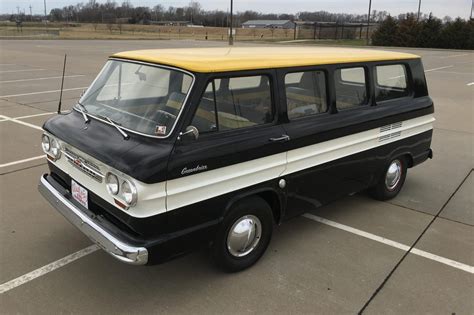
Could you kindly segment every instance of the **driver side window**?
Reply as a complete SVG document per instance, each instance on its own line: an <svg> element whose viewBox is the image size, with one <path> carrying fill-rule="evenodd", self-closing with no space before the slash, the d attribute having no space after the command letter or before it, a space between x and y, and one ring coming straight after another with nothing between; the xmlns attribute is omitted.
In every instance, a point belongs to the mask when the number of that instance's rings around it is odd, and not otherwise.
<svg viewBox="0 0 474 315"><path fill-rule="evenodd" d="M199 104L191 124L197 128L200 133L206 133L227 130L237 129L269 123L273 121L274 114L271 95L271 87L269 77L264 75L255 76L239 77L220 79L215 79L209 82Z"/></svg>

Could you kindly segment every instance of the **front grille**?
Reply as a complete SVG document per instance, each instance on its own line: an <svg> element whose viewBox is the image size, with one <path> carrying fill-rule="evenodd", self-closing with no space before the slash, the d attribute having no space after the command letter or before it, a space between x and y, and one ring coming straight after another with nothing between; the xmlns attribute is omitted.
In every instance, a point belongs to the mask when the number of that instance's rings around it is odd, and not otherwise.
<svg viewBox="0 0 474 315"><path fill-rule="evenodd" d="M100 172L100 168L98 166L91 162L74 153L67 149L66 148L63 152L65 156L69 163L70 163L75 167L90 177L99 182L102 182L104 175Z"/></svg>

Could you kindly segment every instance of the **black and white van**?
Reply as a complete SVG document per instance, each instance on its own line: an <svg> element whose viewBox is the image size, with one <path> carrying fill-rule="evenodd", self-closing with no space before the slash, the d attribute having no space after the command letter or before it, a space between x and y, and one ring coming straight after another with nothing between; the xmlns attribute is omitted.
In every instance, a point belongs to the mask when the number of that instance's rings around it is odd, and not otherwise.
<svg viewBox="0 0 474 315"><path fill-rule="evenodd" d="M274 225L349 194L367 189L377 199L384 200L396 196L402 188L408 169L432 157L431 144L434 106L428 94L421 58L415 55L374 50L299 47L260 47L256 48L211 48L147 50L124 52L113 55L71 112L51 118L45 124L42 146L47 156L50 172L40 177L39 192L66 218L102 248L121 261L137 265L158 263L180 255L200 246L210 245L213 258L224 270L235 271L251 266L263 255L270 241Z"/></svg>

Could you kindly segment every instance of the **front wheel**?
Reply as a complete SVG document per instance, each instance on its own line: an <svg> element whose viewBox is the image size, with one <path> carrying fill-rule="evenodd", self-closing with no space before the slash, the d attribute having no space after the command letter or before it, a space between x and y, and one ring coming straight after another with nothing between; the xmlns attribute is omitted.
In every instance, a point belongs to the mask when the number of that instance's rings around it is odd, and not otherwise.
<svg viewBox="0 0 474 315"><path fill-rule="evenodd" d="M273 228L273 217L271 208L264 200L255 196L243 200L234 205L224 219L217 233L212 249L213 258L216 264L222 269L229 272L236 272L248 268L258 261L265 251L271 239Z"/></svg>
<svg viewBox="0 0 474 315"><path fill-rule="evenodd" d="M370 188L369 192L372 197L378 200L386 200L394 198L400 191L405 181L407 173L407 163L405 158L400 157L394 159L389 162L385 168L385 170L378 180L377 184Z"/></svg>

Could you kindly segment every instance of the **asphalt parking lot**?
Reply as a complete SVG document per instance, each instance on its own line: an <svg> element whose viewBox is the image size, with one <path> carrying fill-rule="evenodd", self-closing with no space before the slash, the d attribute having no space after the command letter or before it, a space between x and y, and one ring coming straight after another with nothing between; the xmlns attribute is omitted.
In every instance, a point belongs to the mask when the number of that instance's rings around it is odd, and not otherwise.
<svg viewBox="0 0 474 315"><path fill-rule="evenodd" d="M257 265L241 273L225 274L213 267L205 251L199 251L162 265L150 267L135 267L118 262L100 250L43 200L37 191L38 178L48 169L40 146L41 124L55 113L57 105L64 52L68 54L63 100L63 109L71 108L83 89L89 85L110 54L125 50L161 47L219 46L224 43L191 41L52 41L9 40L0 42L0 311L4 314L30 313L41 314L70 313L200 313L211 314L234 313L296 313L353 314L363 310L363 314L399 313L474 314L474 78L474 53L464 51L408 50L423 57L430 94L435 102L436 118L433 142L434 159L410 170L404 188L398 197L388 202L375 201L363 194L349 197L277 227L269 249Z"/></svg>

